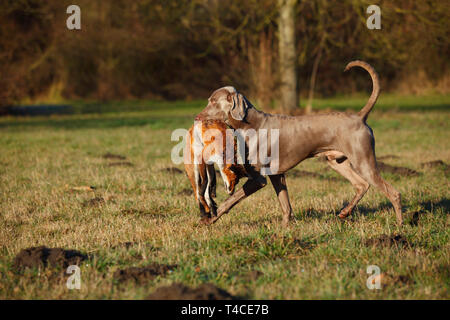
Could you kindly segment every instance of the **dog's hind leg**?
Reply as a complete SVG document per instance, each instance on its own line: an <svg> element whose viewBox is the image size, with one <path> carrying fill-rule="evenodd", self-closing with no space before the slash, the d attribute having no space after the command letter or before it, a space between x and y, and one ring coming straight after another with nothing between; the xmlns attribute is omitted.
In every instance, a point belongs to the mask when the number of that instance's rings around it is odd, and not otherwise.
<svg viewBox="0 0 450 320"><path fill-rule="evenodd" d="M375 154L373 149L368 152L364 152L356 153L351 160L353 166L355 170L361 177L372 185L376 187L385 194L392 204L394 208L396 215L397 222L399 226L403 223L402 213L401 198L401 194L382 178L379 173L376 163Z"/></svg>
<svg viewBox="0 0 450 320"><path fill-rule="evenodd" d="M401 194L382 178L379 173L377 168L374 166L367 171L361 171L361 175L372 185L375 186L386 195L394 207L395 212L398 225L402 225L403 221L402 214L401 198Z"/></svg>
<svg viewBox="0 0 450 320"><path fill-rule="evenodd" d="M328 158L327 162L329 166L348 180L349 180L356 190L356 194L349 204L344 208L341 211L338 216L339 218L343 219L350 215L352 211L365 194L369 188L369 183L359 176L353 169L350 164L349 160L344 157L340 159L332 158Z"/></svg>

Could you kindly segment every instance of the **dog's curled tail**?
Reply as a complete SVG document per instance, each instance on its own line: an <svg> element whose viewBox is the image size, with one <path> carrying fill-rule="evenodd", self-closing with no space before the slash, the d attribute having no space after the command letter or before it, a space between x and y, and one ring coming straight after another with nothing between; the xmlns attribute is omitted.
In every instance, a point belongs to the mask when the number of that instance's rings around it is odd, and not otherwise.
<svg viewBox="0 0 450 320"><path fill-rule="evenodd" d="M378 75L374 68L369 64L363 61L359 60L355 60L348 63L344 70L344 72L348 70L353 67L358 66L366 70L370 75L372 80L373 86L372 94L366 104L358 113L358 114L365 123L369 114L376 102L379 95L380 90L379 79Z"/></svg>

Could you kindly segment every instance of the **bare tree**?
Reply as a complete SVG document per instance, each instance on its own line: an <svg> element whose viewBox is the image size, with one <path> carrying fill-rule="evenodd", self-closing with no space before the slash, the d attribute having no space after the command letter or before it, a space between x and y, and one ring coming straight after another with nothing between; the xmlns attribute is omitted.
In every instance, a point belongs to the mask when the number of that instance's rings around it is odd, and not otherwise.
<svg viewBox="0 0 450 320"><path fill-rule="evenodd" d="M306 106L305 113L307 113L308 114L312 112L312 102L314 97L314 93L318 68L322 56L323 50L323 46L321 42L318 49L318 52L314 60L312 72L310 79L310 84L308 96L308 100Z"/></svg>
<svg viewBox="0 0 450 320"><path fill-rule="evenodd" d="M299 101L297 87L296 52L295 39L295 10L296 0L279 0L279 51L279 60L280 82L281 106L284 111L291 112L298 107Z"/></svg>
<svg viewBox="0 0 450 320"><path fill-rule="evenodd" d="M317 52L314 59L312 71L310 79L310 84L307 103L306 104L305 113L310 114L312 111L312 107L315 89L317 74L320 61L322 57L327 36L326 24L327 14L326 0L321 1L316 3L317 9L318 23L317 28L320 35L321 39L317 47Z"/></svg>

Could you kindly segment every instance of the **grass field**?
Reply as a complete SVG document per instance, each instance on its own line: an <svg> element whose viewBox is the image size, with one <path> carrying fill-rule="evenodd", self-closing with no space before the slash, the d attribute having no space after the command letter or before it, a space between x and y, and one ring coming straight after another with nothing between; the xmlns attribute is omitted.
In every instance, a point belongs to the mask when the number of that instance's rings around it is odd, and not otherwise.
<svg viewBox="0 0 450 320"><path fill-rule="evenodd" d="M450 96L403 97L384 95L367 121L375 133L377 156L391 156L382 161L392 165L406 167L419 171L418 175L408 176L386 173L381 174L402 193L406 225L398 229L391 203L372 187L348 221L340 222L335 215L353 195L352 186L317 160L306 160L295 169L320 174L312 177L300 173L288 175L288 184L295 220L288 229L281 228L281 211L270 184L235 207L216 224L208 227L199 224L199 214L186 175L164 170L175 165L170 162L170 152L175 143L170 140L172 129L190 127L194 115L205 105L204 101L163 103L145 101L113 103L103 105L76 103L72 114L43 117L0 117L0 299L142 299L159 287L178 281L193 287L208 281L238 296L251 299L449 299L450 277L450 215L449 168L443 165L423 169L422 163L439 159L450 165ZM12 271L13 258L21 249L40 245L79 250L90 255L89 261L81 266L81 290L69 290L53 269L31 270L21 274ZM143 283L115 281L114 271L133 266L145 266L152 262L178 265L172 272ZM360 110L368 97L357 98L336 98L315 101L319 109ZM383 289L370 291L366 286L368 265L380 266ZM107 152L125 156L125 160L103 159ZM218 185L218 204L226 198L221 181ZM94 191L73 191L72 187L95 186Z"/></svg>

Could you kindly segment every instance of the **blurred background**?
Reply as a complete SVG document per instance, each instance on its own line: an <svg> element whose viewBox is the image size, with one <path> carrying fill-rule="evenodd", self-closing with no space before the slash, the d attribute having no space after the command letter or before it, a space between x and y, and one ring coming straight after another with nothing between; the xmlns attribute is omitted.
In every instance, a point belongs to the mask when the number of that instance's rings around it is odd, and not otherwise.
<svg viewBox="0 0 450 320"><path fill-rule="evenodd" d="M262 109L276 108L280 98L280 12L283 1L267 0L226 1L210 0L175 1L171 0L102 1L98 0L76 0L81 9L81 30L68 30L66 26L66 9L73 1L49 0L1 0L0 5L0 106L36 103L59 103L70 100L104 101L134 99L179 100L206 99L216 88L226 85L233 85L243 92ZM381 8L381 30L370 30L366 27L367 7L374 1L353 1L300 0L290 2L293 18L297 91L302 102L314 93L319 98L371 90L371 85L363 71L349 75L343 73L344 66L351 60L362 59L372 64L381 76L383 91L401 94L447 94L450 88L449 61L449 20L449 1L424 1L402 0L376 1Z"/></svg>

